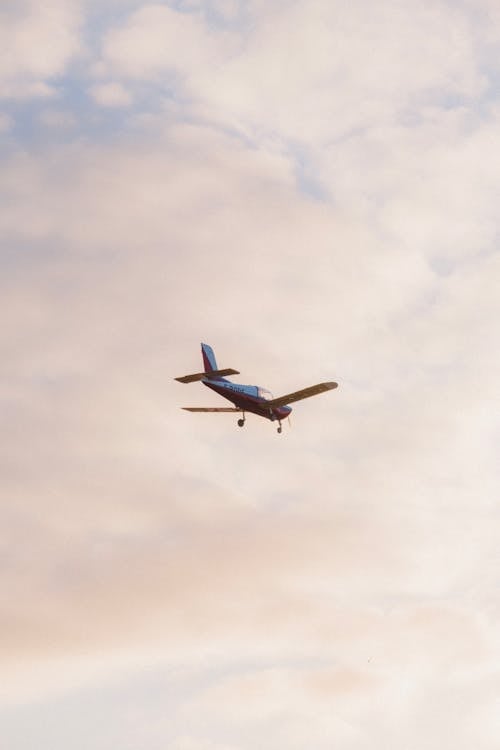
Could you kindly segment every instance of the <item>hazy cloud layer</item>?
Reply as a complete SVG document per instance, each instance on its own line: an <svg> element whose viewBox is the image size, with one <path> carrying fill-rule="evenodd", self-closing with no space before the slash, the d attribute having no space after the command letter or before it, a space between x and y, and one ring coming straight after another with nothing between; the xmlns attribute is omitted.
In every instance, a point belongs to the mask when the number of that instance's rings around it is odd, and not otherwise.
<svg viewBox="0 0 500 750"><path fill-rule="evenodd" d="M193 1L149 4L137 2L6 4L1 23L8 55L0 66L2 151L0 176L2 411L0 646L2 673L0 720L9 749L146 747L153 750L246 750L252 748L443 748L496 750L500 737L498 694L500 688L498 450L499 191L497 78L500 19L494 3L371 3ZM190 415L178 406L219 404L217 397L199 385L183 386L171 378L201 368L199 341L213 344L221 365L241 369L240 382L261 383L278 395L313 382L336 378L340 390L294 406L291 428L278 437L272 425L250 417L241 431L231 415Z"/></svg>

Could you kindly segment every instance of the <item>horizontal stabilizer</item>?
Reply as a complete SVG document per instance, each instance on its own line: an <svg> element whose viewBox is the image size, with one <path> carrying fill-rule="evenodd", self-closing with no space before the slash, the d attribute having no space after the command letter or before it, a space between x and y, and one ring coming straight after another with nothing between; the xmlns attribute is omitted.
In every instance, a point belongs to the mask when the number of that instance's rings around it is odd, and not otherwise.
<svg viewBox="0 0 500 750"><path fill-rule="evenodd" d="M266 407L270 407L271 408L283 406L339 387L337 382L325 382L276 398L265 402Z"/></svg>
<svg viewBox="0 0 500 750"><path fill-rule="evenodd" d="M208 408L200 407L180 407L183 409L192 412L211 412L209 413L217 412L241 412L242 410L237 408L227 407L216 408L212 407L206 407Z"/></svg>
<svg viewBox="0 0 500 750"><path fill-rule="evenodd" d="M229 375L234 375L240 373L234 369L230 368L218 370L212 370L208 372L204 372L191 374L180 377L175 378L178 382L185 383L189 383L202 380L207 378L211 379L215 379L223 377Z"/></svg>

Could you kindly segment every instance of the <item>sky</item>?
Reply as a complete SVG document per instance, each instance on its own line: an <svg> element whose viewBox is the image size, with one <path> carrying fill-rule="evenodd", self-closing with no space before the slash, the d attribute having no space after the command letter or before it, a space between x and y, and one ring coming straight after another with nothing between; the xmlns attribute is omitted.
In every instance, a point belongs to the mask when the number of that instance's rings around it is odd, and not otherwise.
<svg viewBox="0 0 500 750"><path fill-rule="evenodd" d="M181 0L4 0L0 9L0 315L2 449L0 453L0 718L2 745L11 750L332 750L498 750L500 739L499 321L500 317L500 7L497 0ZM178 407L225 405L201 384L182 385L172 378L201 369L200 341L213 345L220 366L239 369L235 382L262 384L277 396L324 380L338 380L339 389L296 405L280 436L272 423L250 416L240 430L233 415L189 414Z"/></svg>

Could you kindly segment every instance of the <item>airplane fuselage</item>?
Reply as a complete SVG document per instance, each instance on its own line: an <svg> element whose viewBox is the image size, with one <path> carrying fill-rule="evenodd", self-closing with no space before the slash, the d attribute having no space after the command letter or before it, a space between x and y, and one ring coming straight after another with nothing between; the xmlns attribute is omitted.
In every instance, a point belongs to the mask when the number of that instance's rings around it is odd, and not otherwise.
<svg viewBox="0 0 500 750"><path fill-rule="evenodd" d="M273 396L269 392L259 386L238 384L233 383L223 378L213 380L208 378L202 380L203 384L220 395L232 402L236 408L240 409L244 412L249 412L268 419L272 421L276 420L280 421L288 417L292 410L291 406L268 407L267 402L268 398Z"/></svg>

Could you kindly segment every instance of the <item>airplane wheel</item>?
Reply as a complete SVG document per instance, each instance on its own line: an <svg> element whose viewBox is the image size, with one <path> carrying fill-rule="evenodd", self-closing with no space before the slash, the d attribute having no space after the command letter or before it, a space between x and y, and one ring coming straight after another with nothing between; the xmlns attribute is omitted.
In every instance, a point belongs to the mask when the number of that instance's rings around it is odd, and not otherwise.
<svg viewBox="0 0 500 750"><path fill-rule="evenodd" d="M245 423L245 420L243 419L238 419L237 424L239 425L237 426L243 427Z"/></svg>
<svg viewBox="0 0 500 750"><path fill-rule="evenodd" d="M282 432L282 428L280 425L277 429L277 432L280 434Z"/></svg>

